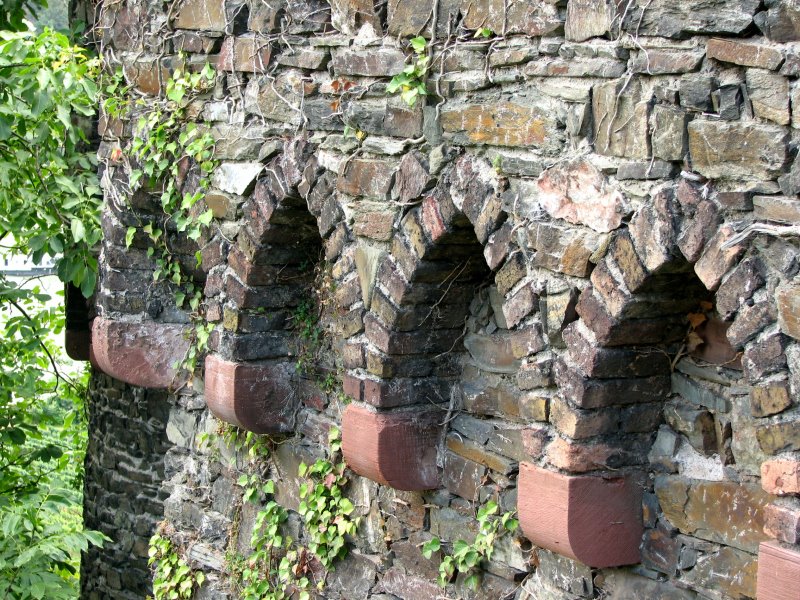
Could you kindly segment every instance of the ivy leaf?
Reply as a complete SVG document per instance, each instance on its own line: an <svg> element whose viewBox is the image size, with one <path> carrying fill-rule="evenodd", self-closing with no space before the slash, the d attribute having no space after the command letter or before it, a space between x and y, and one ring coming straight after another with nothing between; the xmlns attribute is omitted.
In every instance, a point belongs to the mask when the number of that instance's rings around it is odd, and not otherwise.
<svg viewBox="0 0 800 600"><path fill-rule="evenodd" d="M418 36L410 39L410 44L413 49L415 53L420 54L424 52L426 48L427 43L424 37Z"/></svg>

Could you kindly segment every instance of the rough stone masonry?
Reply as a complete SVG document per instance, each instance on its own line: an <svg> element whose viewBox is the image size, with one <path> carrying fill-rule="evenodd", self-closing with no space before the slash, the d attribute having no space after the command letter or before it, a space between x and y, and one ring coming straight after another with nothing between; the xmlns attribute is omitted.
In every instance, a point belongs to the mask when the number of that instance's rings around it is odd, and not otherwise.
<svg viewBox="0 0 800 600"><path fill-rule="evenodd" d="M207 573L197 598L235 598L226 552L247 552L256 509L243 501L238 479L248 461L228 445L203 443L226 422L276 439L270 471L294 528L299 524L297 466L322 455L330 428L339 426L352 479L347 491L362 519L348 557L326 576L321 597L372 600L648 598L677 599L800 599L800 199L800 5L793 0L100 0L93 14L94 32L107 65L123 70L130 98L145 100L125 119L102 115L100 156L107 201L92 346L91 440L87 461L85 521L115 541L83 558L84 598L144 598L150 591L146 543L159 520L190 565ZM129 145L138 117L176 69L200 70L208 62L217 69L213 90L191 101L187 116L213 135L218 166L202 202L216 219L198 243L170 232L175 253L204 258L194 277L205 288L203 315L214 327L208 356L189 380L177 385L175 365L186 351L189 316L176 307L167 283L154 283L146 236L126 248L126 228L158 212L146 190L130 190ZM476 534L475 509L490 499L518 513L522 530L499 539L476 592L457 577L443 590L435 583L441 552L425 560L420 546L435 535L446 544ZM386 87L414 58L410 37L427 39L426 95L411 107ZM297 369L302 352L296 309L316 297L325 346L312 370ZM187 175L181 184L191 193L197 179Z"/></svg>

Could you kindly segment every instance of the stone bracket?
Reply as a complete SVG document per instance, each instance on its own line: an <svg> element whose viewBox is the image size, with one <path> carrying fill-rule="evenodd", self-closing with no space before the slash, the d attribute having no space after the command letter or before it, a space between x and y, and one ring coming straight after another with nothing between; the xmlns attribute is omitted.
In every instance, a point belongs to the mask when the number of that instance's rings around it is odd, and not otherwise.
<svg viewBox="0 0 800 600"><path fill-rule="evenodd" d="M260 434L288 432L293 429L294 417L298 404L298 397L291 383L292 365L286 362L263 364L238 363L225 360L215 355L209 355L205 362L205 397L208 408L221 420L252 432Z"/></svg>
<svg viewBox="0 0 800 600"><path fill-rule="evenodd" d="M121 381L135 386L159 389L175 388L182 383L175 365L182 360L189 348L189 326L151 322L130 322L113 320L99 317L94 319L92 326L91 350L96 364L105 373Z"/></svg>
<svg viewBox="0 0 800 600"><path fill-rule="evenodd" d="M518 483L518 514L523 533L533 544L573 559L591 567L601 568L640 563L640 545L643 533L642 508L642 494L640 485L629 477L616 477L611 479L595 476L570 476L546 470L529 463L521 462Z"/></svg>
<svg viewBox="0 0 800 600"><path fill-rule="evenodd" d="M776 542L762 542L759 547L757 579L757 600L800 600L800 552L796 549L791 549Z"/></svg>
<svg viewBox="0 0 800 600"><path fill-rule="evenodd" d="M440 487L440 476L437 464L437 448L441 431L440 421L443 417L442 411L425 409L406 412L380 412L359 404L349 404L344 413L342 427L342 450L348 466L357 473L379 483L399 490L418 491Z"/></svg>

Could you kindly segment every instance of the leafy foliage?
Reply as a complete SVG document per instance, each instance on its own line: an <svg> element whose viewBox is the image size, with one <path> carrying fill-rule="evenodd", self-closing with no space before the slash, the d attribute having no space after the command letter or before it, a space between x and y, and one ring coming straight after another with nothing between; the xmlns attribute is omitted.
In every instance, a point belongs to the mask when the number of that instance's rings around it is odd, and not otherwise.
<svg viewBox="0 0 800 600"><path fill-rule="evenodd" d="M100 545L105 538L98 532L84 531L81 517L82 457L86 440L86 426L83 410L87 373L75 380L63 374L55 358L58 351L49 334L63 330L63 311L45 305L50 297L36 288L22 290L0 276L0 327L5 333L0 339L0 598L77 598L79 554L90 545Z"/></svg>
<svg viewBox="0 0 800 600"><path fill-rule="evenodd" d="M101 238L99 215L101 193L96 174L96 159L86 146L86 136L76 122L93 115L98 90L93 78L97 75L99 61L88 57L84 50L72 45L65 35L46 29L37 36L31 30L16 32L0 31L0 238L7 241L13 236L16 247L24 254L29 253L37 264L47 255L56 259L59 278L80 287L85 296L90 296L95 289L97 265L95 249Z"/></svg>
<svg viewBox="0 0 800 600"><path fill-rule="evenodd" d="M346 466L344 462L333 462L328 459L320 459L310 466L301 463L298 473L301 477L308 477L310 481L300 485L300 496L301 500L298 511L304 520L310 540L309 549L320 561L326 569L330 569L336 560L344 558L347 554L344 535L353 535L357 529L358 519L351 517L355 507L350 500L344 496L343 489L347 482L344 472ZM339 429L332 427L329 434L331 456L337 455L341 447Z"/></svg>
<svg viewBox="0 0 800 600"><path fill-rule="evenodd" d="M205 228L210 225L214 215L210 209L200 212L197 207L210 183L210 174L216 166L213 156L214 137L194 123L184 124L187 105L194 96L210 88L216 75L208 63L200 73L176 71L166 84L166 98L138 100L138 107L146 107L146 112L137 120L136 133L128 149L130 155L128 181L131 193L141 188L157 196L165 217L160 221L143 223L138 227L129 227L126 233L126 242L130 247L140 229L152 244L147 251L157 264L153 274L154 281L166 281L173 285L175 302L178 308L189 310L194 324L194 339L182 366L191 372L195 367L198 358L206 348L211 329L201 313L203 294L202 286L194 282L186 266L170 247L167 226L195 241L199 240ZM122 98L126 90L116 79L105 88L104 110L112 116L125 116L130 108ZM184 186L183 168L196 168L199 175L196 186ZM198 250L195 256L196 266L201 264L201 256Z"/></svg>
<svg viewBox="0 0 800 600"><path fill-rule="evenodd" d="M82 465L86 439L86 426L83 407L88 374L66 376L52 337L64 331L63 305L54 309L50 297L37 286L18 286L0 276L0 396L0 598L77 598L80 552L107 539L101 533L83 530L81 514ZM95 290L97 265L95 250L101 236L99 221L100 191L96 175L96 161L89 149L80 121L93 115L97 89L93 80L99 64L63 35L46 28L37 36L22 19L26 12L40 3L23 0L4 1L0 27L16 29L0 31L0 239L5 247L38 263L48 256L54 258L61 281L75 283L87 297Z"/></svg>
<svg viewBox="0 0 800 600"><path fill-rule="evenodd" d="M227 560L233 581L237 582L237 594L244 600L287 600L291 598L310 600L316 573L321 574L322 569L333 570L334 562L347 556L346 536L355 534L359 520L351 516L354 510L352 502L344 496L343 489L347 481L344 462L333 462L341 448L339 429L332 428L329 434L330 451L327 459L320 459L310 466L301 463L298 474L308 480L301 485L300 492L301 501L298 511L305 523L309 542L307 547L299 544L283 532L283 525L289 517L288 511L274 500L275 482L271 480L262 483L259 474L242 474L237 483L244 488L244 501L256 503L265 502L257 514L250 542L254 551L247 558L233 552L228 555ZM316 589L324 587L324 576L316 580Z"/></svg>
<svg viewBox="0 0 800 600"><path fill-rule="evenodd" d="M512 517L512 512L507 512L498 517L499 507L495 501L491 500L478 509L477 516L479 530L473 542L469 543L461 539L453 542L453 552L444 556L439 566L439 575L438 582L443 588L452 579L456 572L467 574L465 584L472 589L477 589L480 580L479 567L482 560L491 559L496 539L505 533L514 531L518 526L518 521ZM423 545L422 552L426 558L431 558L434 552L440 551L442 547L441 539L434 537Z"/></svg>
<svg viewBox="0 0 800 600"><path fill-rule="evenodd" d="M184 559L180 557L169 538L158 533L149 540L149 563L154 569L153 591L156 600L175 600L191 598L195 589L205 581L205 574L200 571L193 571Z"/></svg>
<svg viewBox="0 0 800 600"><path fill-rule="evenodd" d="M410 45L414 53L411 63L406 66L401 73L395 75L387 86L387 93L393 94L399 90L402 100L410 106L414 106L420 96L428 95L425 80L429 67L430 57L426 55L427 41L420 36L410 39Z"/></svg>

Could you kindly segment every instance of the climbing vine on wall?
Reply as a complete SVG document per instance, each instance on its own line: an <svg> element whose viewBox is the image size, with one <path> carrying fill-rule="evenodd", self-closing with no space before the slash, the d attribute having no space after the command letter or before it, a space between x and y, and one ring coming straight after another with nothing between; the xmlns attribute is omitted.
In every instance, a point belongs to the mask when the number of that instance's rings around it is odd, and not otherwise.
<svg viewBox="0 0 800 600"><path fill-rule="evenodd" d="M192 99L210 88L217 75L208 63L199 73L191 73L177 70L165 85L165 98L136 101L134 108L145 109L136 122L135 134L127 149L128 157L121 151L114 157L127 163L128 181L131 195L140 190L158 198L162 216L127 228L126 243L129 248L140 230L150 242L147 253L155 262L154 281L165 281L173 286L173 297L177 308L188 311L194 325L194 339L181 366L192 373L198 358L206 348L211 329L203 317L203 287L193 279L185 256L181 256L171 245L171 232L198 242L213 218L211 209L199 210L199 203L210 183L210 175L215 167L213 136L195 123L185 123L187 106ZM132 108L115 94L118 90L124 92L117 81L106 89L112 93L104 102L105 111L112 116L123 116ZM199 249L194 256L194 269L201 267L201 255ZM193 171L197 174L196 180L187 176Z"/></svg>
<svg viewBox="0 0 800 600"><path fill-rule="evenodd" d="M294 597L304 600L311 598L313 590L323 590L325 581L325 572L335 569L335 563L348 554L347 536L355 535L360 520L352 515L356 507L344 494L348 479L340 452L341 448L340 433L337 428L330 428L328 455L309 465L301 463L297 474L304 479L299 491L301 500L298 511L305 525L306 544L292 538L285 530L290 513L275 500L276 484L274 480L264 481L259 473L242 474L237 483L244 488L243 500L261 505L255 519L250 541L253 550L247 557L235 551L228 552L227 565L236 591L243 600L283 600ZM257 470L264 468L263 460L258 460ZM234 544L235 535L230 539Z"/></svg>

